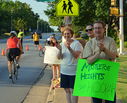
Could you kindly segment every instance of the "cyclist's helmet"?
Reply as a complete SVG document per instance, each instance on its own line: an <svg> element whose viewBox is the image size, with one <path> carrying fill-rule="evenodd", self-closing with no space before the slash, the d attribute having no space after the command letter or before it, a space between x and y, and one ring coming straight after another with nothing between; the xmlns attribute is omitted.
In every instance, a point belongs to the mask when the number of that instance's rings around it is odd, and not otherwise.
<svg viewBox="0 0 127 103"><path fill-rule="evenodd" d="M17 35L16 31L11 31L10 34L10 36L15 37L13 36L17 36Z"/></svg>

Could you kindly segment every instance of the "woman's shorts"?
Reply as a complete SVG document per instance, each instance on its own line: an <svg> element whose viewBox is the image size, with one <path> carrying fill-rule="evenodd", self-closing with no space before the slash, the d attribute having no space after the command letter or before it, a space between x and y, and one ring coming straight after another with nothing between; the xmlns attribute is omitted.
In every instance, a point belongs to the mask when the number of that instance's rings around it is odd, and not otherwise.
<svg viewBox="0 0 127 103"><path fill-rule="evenodd" d="M73 89L74 88L75 76L76 75L67 75L61 74L61 80L60 84L61 88L72 88Z"/></svg>
<svg viewBox="0 0 127 103"><path fill-rule="evenodd" d="M35 46L36 45L39 45L39 41L34 41Z"/></svg>
<svg viewBox="0 0 127 103"><path fill-rule="evenodd" d="M9 48L11 49L7 49L6 54L8 61L12 61L13 60L12 56L18 56L22 53L21 52L19 48Z"/></svg>

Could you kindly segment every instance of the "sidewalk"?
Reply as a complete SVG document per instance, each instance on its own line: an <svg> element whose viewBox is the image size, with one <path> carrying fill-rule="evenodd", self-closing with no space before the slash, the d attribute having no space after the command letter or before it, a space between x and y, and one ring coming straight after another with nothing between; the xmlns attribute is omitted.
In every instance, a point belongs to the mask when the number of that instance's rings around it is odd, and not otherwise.
<svg viewBox="0 0 127 103"><path fill-rule="evenodd" d="M47 102L45 103L66 103L66 99L65 92L62 88L57 88L57 89L49 91L49 96L48 94ZM79 97L79 102L77 103L91 103L91 98L87 97Z"/></svg>
<svg viewBox="0 0 127 103"><path fill-rule="evenodd" d="M50 68L45 68L47 69L43 72L45 72L43 76L44 77L41 77L39 81L31 88L28 94L22 103L66 103L65 91L61 88L51 89L51 84L50 80L51 82L51 77L52 73ZM77 103L91 103L91 98L89 97L79 97L79 102ZM119 101L121 100L117 100L117 103L123 103Z"/></svg>
<svg viewBox="0 0 127 103"><path fill-rule="evenodd" d="M46 103L66 103L65 91L61 88L57 88L57 89L49 91L49 93ZM78 103L92 103L91 100L91 98L89 97L79 97ZM117 99L117 102L115 103L123 103L121 101Z"/></svg>

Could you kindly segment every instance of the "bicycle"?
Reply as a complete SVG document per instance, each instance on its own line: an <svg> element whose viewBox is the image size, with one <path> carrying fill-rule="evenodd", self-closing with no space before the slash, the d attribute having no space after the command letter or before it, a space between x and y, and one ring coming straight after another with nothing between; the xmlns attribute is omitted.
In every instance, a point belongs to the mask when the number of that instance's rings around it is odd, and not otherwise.
<svg viewBox="0 0 127 103"><path fill-rule="evenodd" d="M12 62L12 69L11 73L12 77L11 79L13 84L15 84L15 83L18 78L18 71L16 59L16 56L13 55L12 58L13 59Z"/></svg>
<svg viewBox="0 0 127 103"><path fill-rule="evenodd" d="M39 49L39 56L42 57L44 56L45 51L45 47L43 47ZM46 67L51 65L47 64L46 64L44 68L46 68ZM44 59L44 58L43 57L43 59Z"/></svg>
<svg viewBox="0 0 127 103"><path fill-rule="evenodd" d="M45 47L39 49L39 55L40 57L44 56L44 48Z"/></svg>

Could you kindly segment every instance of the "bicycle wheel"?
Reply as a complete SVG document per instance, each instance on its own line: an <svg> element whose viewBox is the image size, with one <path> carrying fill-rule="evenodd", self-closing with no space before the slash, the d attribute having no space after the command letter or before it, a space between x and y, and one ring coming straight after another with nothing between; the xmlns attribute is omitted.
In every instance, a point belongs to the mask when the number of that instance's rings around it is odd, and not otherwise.
<svg viewBox="0 0 127 103"><path fill-rule="evenodd" d="M39 50L39 55L41 58L44 54L43 50Z"/></svg>
<svg viewBox="0 0 127 103"><path fill-rule="evenodd" d="M14 70L14 74L16 81L18 78L18 70L16 60L14 60L15 67Z"/></svg>
<svg viewBox="0 0 127 103"><path fill-rule="evenodd" d="M12 72L11 70L12 79L11 79L13 84L15 84L16 80L15 73L16 73L15 69L16 71L16 65L14 61L12 64Z"/></svg>
<svg viewBox="0 0 127 103"><path fill-rule="evenodd" d="M14 71L14 75L16 80L18 79L18 72L17 65Z"/></svg>

